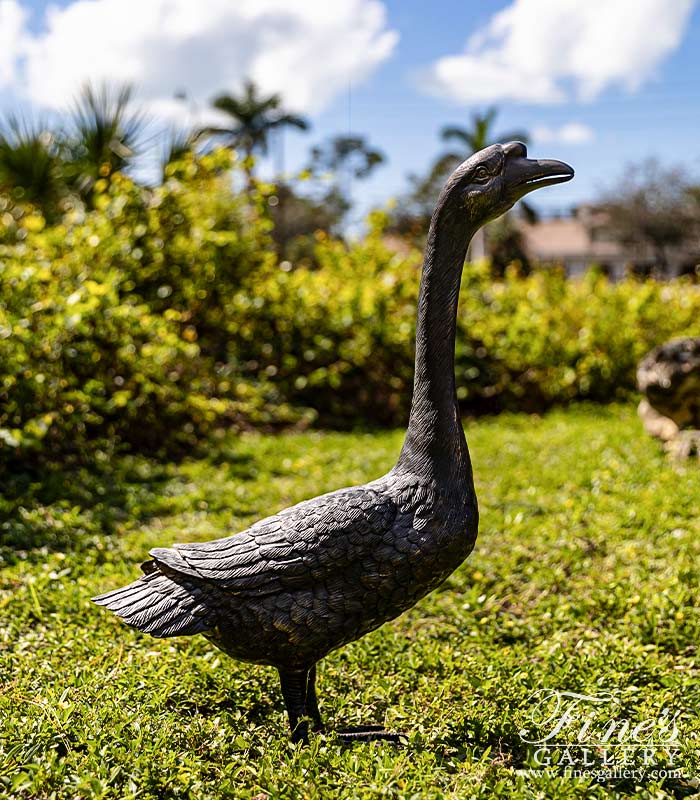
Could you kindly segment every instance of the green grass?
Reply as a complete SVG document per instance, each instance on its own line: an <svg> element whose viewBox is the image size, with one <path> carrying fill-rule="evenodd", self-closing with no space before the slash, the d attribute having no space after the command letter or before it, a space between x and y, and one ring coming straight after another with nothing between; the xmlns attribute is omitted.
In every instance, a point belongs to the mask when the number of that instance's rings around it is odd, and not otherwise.
<svg viewBox="0 0 700 800"><path fill-rule="evenodd" d="M398 620L325 659L319 675L321 707L330 726L377 722L408 733L404 748L379 743L343 748L319 736L305 749L290 746L275 671L230 661L201 638L159 641L139 634L88 601L90 596L133 580L150 547L223 535L303 498L378 476L394 462L402 433L254 435L223 442L209 458L170 466L124 457L83 474L57 475L37 483L18 475L0 502L0 687L0 797L268 798L416 798L685 797L698 794L700 684L698 586L700 563L700 468L696 462L673 464L643 432L631 408L583 408L537 417L507 415L467 425L483 518L476 550L444 586ZM609 780L601 785L560 773L527 774L533 757L517 732L528 725L532 693L543 687L594 694L609 690L619 704L615 714L635 721L657 716L665 708L679 711L679 756L686 778Z"/></svg>

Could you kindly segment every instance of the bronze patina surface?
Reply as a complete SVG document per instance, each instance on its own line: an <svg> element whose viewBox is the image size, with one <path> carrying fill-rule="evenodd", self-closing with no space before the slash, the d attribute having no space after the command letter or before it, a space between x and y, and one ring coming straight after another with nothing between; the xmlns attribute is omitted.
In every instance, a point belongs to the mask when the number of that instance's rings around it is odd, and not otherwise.
<svg viewBox="0 0 700 800"><path fill-rule="evenodd" d="M406 439L396 465L385 475L368 484L339 490L298 504L224 539L153 549L143 567L144 575L128 586L94 598L131 625L158 638L202 634L235 659L272 665L278 670L294 741L306 740L310 729L323 730L315 689L315 664L326 655L400 615L447 578L471 552L477 536L478 512L469 453L460 420L455 386L454 353L457 307L461 276L469 241L481 226L510 209L517 200L535 189L571 179L574 171L563 162L528 160L525 145L515 142L487 147L462 163L448 179L435 208L426 247L418 306L414 392ZM338 733L347 740L393 739L396 735L372 727Z"/></svg>

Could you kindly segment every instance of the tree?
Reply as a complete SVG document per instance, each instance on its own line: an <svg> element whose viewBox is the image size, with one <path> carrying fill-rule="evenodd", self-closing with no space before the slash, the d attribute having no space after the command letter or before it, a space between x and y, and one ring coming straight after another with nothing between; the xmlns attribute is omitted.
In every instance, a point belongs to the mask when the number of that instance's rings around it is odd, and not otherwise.
<svg viewBox="0 0 700 800"><path fill-rule="evenodd" d="M366 179L379 166L387 160L382 152L370 146L364 137L356 135L341 135L331 138L322 144L311 148L309 164L307 170L309 175L321 182L326 178L330 178L330 188L325 188L322 193L324 200L339 210L343 209L338 222L352 206L352 181Z"/></svg>
<svg viewBox="0 0 700 800"><path fill-rule="evenodd" d="M481 113L477 112L472 115L472 126L470 130L456 126L445 126L441 131L441 139L446 142L456 140L461 146L458 151L451 154L446 154L443 158L450 156L463 160L473 153L483 149L494 142L519 141L527 144L528 138L527 134L521 131L502 133L494 137L492 130L493 124L498 113L498 108L492 107Z"/></svg>
<svg viewBox="0 0 700 800"><path fill-rule="evenodd" d="M696 245L700 230L700 202L697 187L693 186L682 169L664 169L653 159L629 169L617 186L606 194L601 205L607 213L609 231L620 243L639 252L645 250L651 251L657 268L663 275L669 272L669 258L672 252L688 245Z"/></svg>
<svg viewBox="0 0 700 800"><path fill-rule="evenodd" d="M230 117L233 124L227 127L208 126L199 130L199 137L214 137L222 139L222 144L227 147L240 147L245 155L244 167L250 184L253 178L252 154L257 151L264 155L268 152L268 142L270 131L291 127L304 131L308 130L309 124L305 118L281 111L281 98L279 94L261 96L254 82L247 79L244 83L242 95L221 94L212 101L212 106Z"/></svg>
<svg viewBox="0 0 700 800"><path fill-rule="evenodd" d="M275 198L276 203L271 209L274 226L273 237L281 256L290 260L312 261L314 242L311 235L320 230L329 231L339 236L343 220L352 206L351 189L352 179L361 180L366 178L386 160L384 154L369 145L364 137L357 135L340 135L311 148L308 165L304 173L308 181L293 188L280 182Z"/></svg>
<svg viewBox="0 0 700 800"><path fill-rule="evenodd" d="M115 171L122 171L131 163L138 153L138 146L146 121L142 114L132 109L133 90L128 84L112 87L104 83L97 89L88 83L84 87L73 109L69 129L69 168L68 180L86 200L90 202L96 181L102 178L108 179Z"/></svg>
<svg viewBox="0 0 700 800"><path fill-rule="evenodd" d="M398 235L407 237L413 240L416 244L420 244L427 234L435 204L441 189L455 165L448 167L440 157L433 164L427 174L423 176L414 173L408 174L409 190L399 200L391 216L390 230Z"/></svg>
<svg viewBox="0 0 700 800"><path fill-rule="evenodd" d="M319 231L336 231L348 209L348 204L345 198L333 188L322 195L317 196L301 194L288 184L280 183L276 188L276 194L269 198L270 214L273 224L273 228L271 234L280 258L295 263L304 263L308 266L315 263L314 251L316 244L315 234Z"/></svg>
<svg viewBox="0 0 700 800"><path fill-rule="evenodd" d="M496 278L503 278L508 267L516 267L520 275L530 274L530 263L525 247L524 235L521 228L514 220L510 214L506 214L489 224L488 229L489 233L488 240L491 271Z"/></svg>
<svg viewBox="0 0 700 800"><path fill-rule="evenodd" d="M73 109L67 126L52 132L43 124L33 124L10 116L0 127L0 191L11 194L16 200L38 205L49 219L60 213L61 201L69 195L77 196L91 204L95 183L101 178L108 179L115 172L126 168L137 154L137 144L145 122L144 117L131 109L132 89L126 85L112 88L104 84L97 90L88 83L83 89Z"/></svg>
<svg viewBox="0 0 700 800"><path fill-rule="evenodd" d="M432 183L439 182L438 192L449 175L459 164L473 154L497 142L519 141L528 144L528 135L521 131L516 131L494 135L492 128L499 110L493 106L483 113L475 112L472 116L472 123L471 128L464 128L456 126L446 126L441 129L440 137L445 142L457 142L458 148L446 152L438 158L431 171Z"/></svg>
<svg viewBox="0 0 700 800"><path fill-rule="evenodd" d="M63 164L60 139L50 132L43 123L33 123L11 115L0 126L0 192L9 195L14 201L32 204L40 208L47 217L51 219L58 213L60 201L66 193L63 177Z"/></svg>
<svg viewBox="0 0 700 800"><path fill-rule="evenodd" d="M312 147L310 153L309 171L315 174L322 172L328 172L342 180L345 175L359 179L367 178L374 170L378 166L384 163L386 159L382 152L370 146L364 137L356 135L340 135L330 139L323 144Z"/></svg>

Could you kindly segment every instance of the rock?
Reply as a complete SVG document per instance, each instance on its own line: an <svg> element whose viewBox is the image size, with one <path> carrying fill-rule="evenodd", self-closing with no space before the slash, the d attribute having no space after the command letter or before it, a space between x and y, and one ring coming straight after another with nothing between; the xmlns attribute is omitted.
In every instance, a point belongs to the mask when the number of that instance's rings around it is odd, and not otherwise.
<svg viewBox="0 0 700 800"><path fill-rule="evenodd" d="M681 460L687 459L694 454L700 459L700 430L681 430L676 438L666 443L666 450L675 458Z"/></svg>
<svg viewBox="0 0 700 800"><path fill-rule="evenodd" d="M639 388L645 395L650 405L660 414L673 420L680 429L700 429L700 337L693 338L674 339L652 350L640 363L637 375Z"/></svg>
<svg viewBox="0 0 700 800"><path fill-rule="evenodd" d="M666 442L673 440L678 436L679 430L678 425L671 419L661 414L652 407L646 399L642 399L639 404L638 409L638 413L643 423L645 429L649 434Z"/></svg>
<svg viewBox="0 0 700 800"><path fill-rule="evenodd" d="M639 390L646 396L640 403L638 412L648 433L666 442L670 451L682 455L688 454L697 449L697 443L700 438L700 337L671 340L651 351L640 363L637 374Z"/></svg>

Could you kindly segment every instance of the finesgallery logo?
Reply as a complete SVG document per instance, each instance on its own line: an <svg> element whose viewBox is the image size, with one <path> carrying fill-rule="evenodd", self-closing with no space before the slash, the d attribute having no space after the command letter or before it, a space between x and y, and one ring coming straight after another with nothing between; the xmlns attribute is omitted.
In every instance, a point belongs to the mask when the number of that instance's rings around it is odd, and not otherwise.
<svg viewBox="0 0 700 800"><path fill-rule="evenodd" d="M555 770L571 777L587 777L602 780L629 778L640 780L644 778L682 778L682 772L677 762L681 749L679 725L680 711L664 708L656 715L647 715L637 718L627 715L611 693L588 694L552 689L541 689L532 696L527 726L519 731L520 738L529 746L531 771Z"/></svg>

